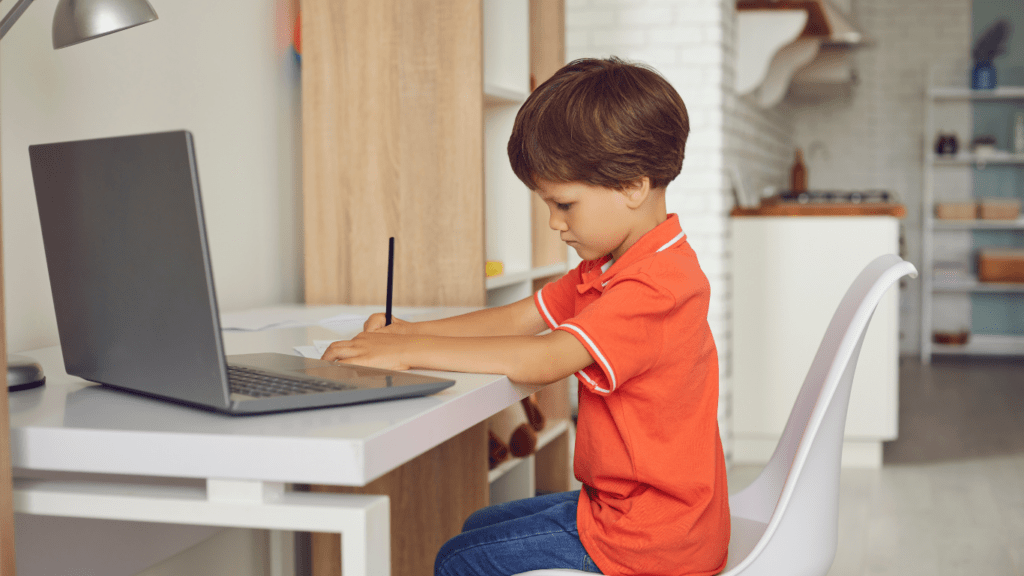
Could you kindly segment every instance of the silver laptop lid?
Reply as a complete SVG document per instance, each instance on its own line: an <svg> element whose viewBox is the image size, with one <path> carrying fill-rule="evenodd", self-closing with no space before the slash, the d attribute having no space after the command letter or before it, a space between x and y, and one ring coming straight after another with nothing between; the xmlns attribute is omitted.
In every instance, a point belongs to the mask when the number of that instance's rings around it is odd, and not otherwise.
<svg viewBox="0 0 1024 576"><path fill-rule="evenodd" d="M92 381L218 408L228 407L224 357L191 133L179 131L29 146L29 152L60 339L67 372Z"/></svg>

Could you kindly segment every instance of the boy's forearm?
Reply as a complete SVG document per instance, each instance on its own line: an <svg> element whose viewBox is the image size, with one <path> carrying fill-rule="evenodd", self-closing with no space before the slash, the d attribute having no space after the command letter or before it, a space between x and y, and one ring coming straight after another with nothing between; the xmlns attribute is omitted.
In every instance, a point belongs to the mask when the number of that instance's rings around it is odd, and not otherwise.
<svg viewBox="0 0 1024 576"><path fill-rule="evenodd" d="M510 336L519 335L535 335L546 328L530 297L506 306L484 309L453 317L436 320L410 323L406 329L407 333L413 334L458 337Z"/></svg>
<svg viewBox="0 0 1024 576"><path fill-rule="evenodd" d="M420 323L401 323L385 328L362 332L351 340L333 342L324 353L322 359L397 370L415 368L462 372L504 374L518 383L545 384L556 381L582 369L594 362L586 348L569 333L558 330L538 335L546 326L530 297L507 306L485 310L444 320Z"/></svg>
<svg viewBox="0 0 1024 576"><path fill-rule="evenodd" d="M410 338L409 346L402 355L403 362L413 368L479 373L503 374L516 382L527 384L547 384L573 374L577 369L553 352L545 337L533 336L499 336L470 338L438 336L415 336Z"/></svg>

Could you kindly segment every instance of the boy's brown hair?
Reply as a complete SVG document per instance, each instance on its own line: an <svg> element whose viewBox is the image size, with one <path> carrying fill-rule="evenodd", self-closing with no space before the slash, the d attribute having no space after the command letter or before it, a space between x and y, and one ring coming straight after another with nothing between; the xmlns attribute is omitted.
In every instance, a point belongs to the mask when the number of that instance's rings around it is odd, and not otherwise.
<svg viewBox="0 0 1024 576"><path fill-rule="evenodd" d="M537 179L559 182L581 182L619 190L645 176L649 177L652 188L663 188L681 172L689 126L686 108L679 94L662 76L652 69L613 57L608 59L580 59L567 64L533 92L518 112L507 149L513 171L531 190L537 190Z"/></svg>

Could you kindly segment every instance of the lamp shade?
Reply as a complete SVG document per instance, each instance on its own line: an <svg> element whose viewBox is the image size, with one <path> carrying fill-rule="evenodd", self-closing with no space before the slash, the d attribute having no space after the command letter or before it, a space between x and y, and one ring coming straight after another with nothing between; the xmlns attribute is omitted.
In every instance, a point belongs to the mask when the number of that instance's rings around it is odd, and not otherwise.
<svg viewBox="0 0 1024 576"><path fill-rule="evenodd" d="M147 0L59 0L54 16L52 28L53 49L59 49L155 20L159 17Z"/></svg>

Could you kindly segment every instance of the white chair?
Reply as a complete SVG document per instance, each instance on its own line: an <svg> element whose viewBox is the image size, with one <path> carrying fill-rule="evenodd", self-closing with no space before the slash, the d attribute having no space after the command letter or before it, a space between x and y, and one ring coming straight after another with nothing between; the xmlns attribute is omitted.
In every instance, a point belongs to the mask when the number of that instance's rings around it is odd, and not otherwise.
<svg viewBox="0 0 1024 576"><path fill-rule="evenodd" d="M764 575L825 576L835 557L838 535L838 509L840 470L844 428L854 371L869 321L884 293L903 276L917 277L915 266L894 255L884 255L869 263L851 285L836 310L811 365L774 453L756 480L743 490L730 496L731 520L732 527L728 562L721 576L760 576ZM575 570L556 569L530 571L517 576L577 576L587 573Z"/></svg>

